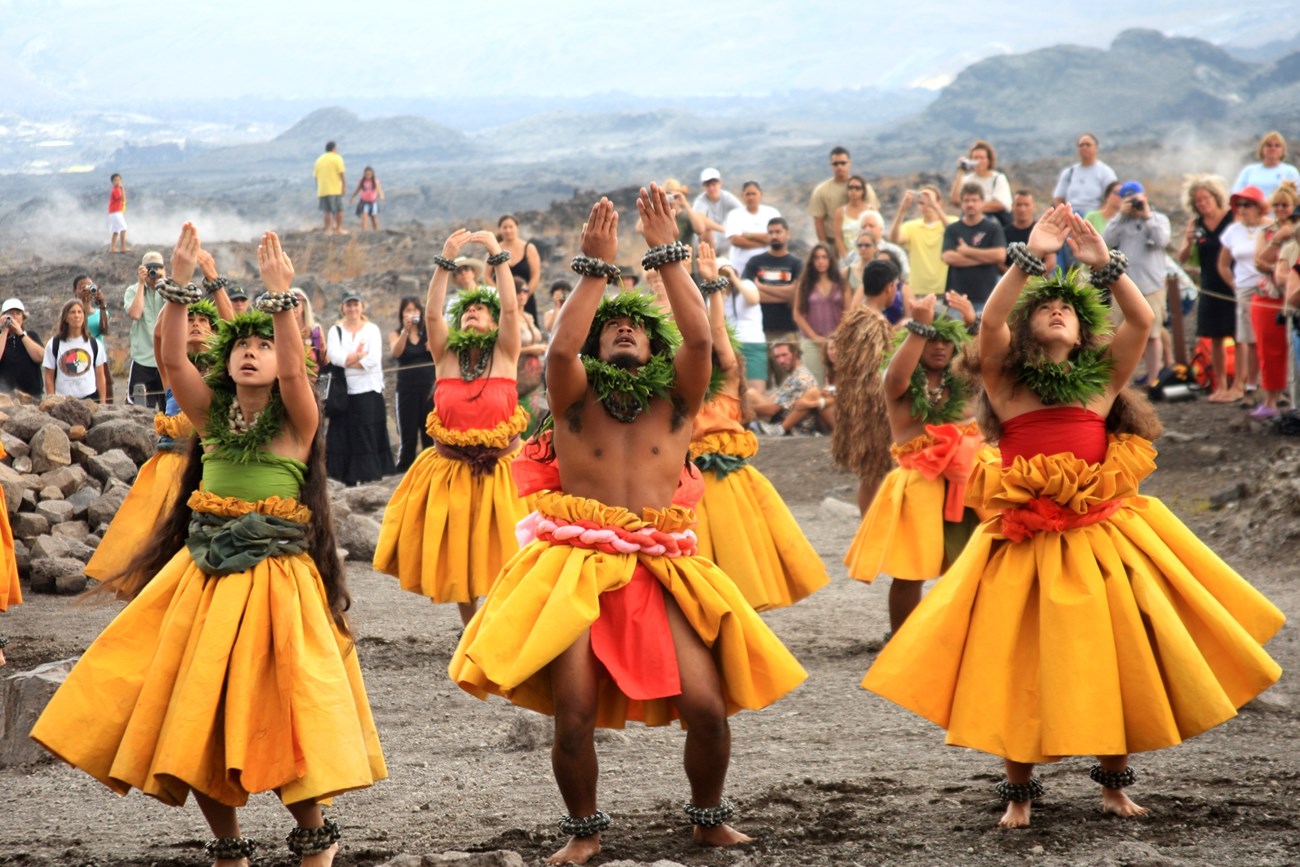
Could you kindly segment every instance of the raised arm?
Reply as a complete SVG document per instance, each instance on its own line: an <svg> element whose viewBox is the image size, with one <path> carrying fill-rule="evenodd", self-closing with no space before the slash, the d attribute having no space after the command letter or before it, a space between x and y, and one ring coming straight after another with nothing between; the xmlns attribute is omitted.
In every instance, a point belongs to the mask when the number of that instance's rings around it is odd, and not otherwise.
<svg viewBox="0 0 1300 867"><path fill-rule="evenodd" d="M1133 376L1143 355L1154 320L1154 314L1137 287L1127 275L1121 275L1110 287L1113 302L1122 313L1123 319L1116 329L1107 351L1114 360L1109 391L1112 396L1119 393ZM1070 233L1067 241L1077 260L1086 265L1095 273L1109 262L1110 251L1105 241L1092 225L1077 214L1069 213Z"/></svg>
<svg viewBox="0 0 1300 867"><path fill-rule="evenodd" d="M268 293L257 300L258 308L272 314L280 393L287 417L301 446L309 448L319 424L319 407L307 373L303 343L292 309L302 300L290 291L295 271L288 254L283 251L277 233L269 231L263 235L258 248L258 260L261 279Z"/></svg>
<svg viewBox="0 0 1300 867"><path fill-rule="evenodd" d="M219 319L226 320L234 319L234 309L224 285L222 285L210 294L217 309ZM215 261L211 253L201 248L198 254L198 265L202 272L206 281L216 281L219 275Z"/></svg>
<svg viewBox="0 0 1300 867"><path fill-rule="evenodd" d="M685 400L687 415L693 415L703 401L711 376L711 355L712 343L708 318L701 296L683 262L671 262L658 268L675 320L683 341L674 358L676 375L675 390ZM648 189L642 188L637 201L638 212L643 222L645 242L652 248L672 243L677 238L677 229L667 196L657 184L651 183Z"/></svg>
<svg viewBox="0 0 1300 867"><path fill-rule="evenodd" d="M453 232L444 243L441 264L437 265L428 285L425 306L426 330L428 335L430 352L435 361L440 360L445 352L449 333L449 328L444 314L447 286L453 267L453 261L470 236L468 230L462 228Z"/></svg>
<svg viewBox="0 0 1300 867"><path fill-rule="evenodd" d="M206 430L208 408L211 401L211 392L199 371L186 355L188 336L188 309L185 303L168 300L158 318L155 332L159 337L160 352L157 357L160 374L171 389L178 403L197 430ZM192 223L186 222L183 227L172 254L171 264L173 280L183 287L191 281L195 271L201 245L197 230Z"/></svg>
<svg viewBox="0 0 1300 867"><path fill-rule="evenodd" d="M887 367L883 382L884 393L887 400L892 401L900 399L907 391L910 385L912 376L926 347L927 339L908 329L905 340L894 352ZM934 320L934 309L937 297L931 293L913 304L913 318L919 325L931 325Z"/></svg>
<svg viewBox="0 0 1300 867"><path fill-rule="evenodd" d="M737 369L737 364L734 352L727 329L723 296L723 290L711 292L706 303L714 354L718 360L719 368L729 373ZM715 254L711 246L701 243L697 263L701 279L706 282L716 280L719 276Z"/></svg>
<svg viewBox="0 0 1300 867"><path fill-rule="evenodd" d="M564 303L554 323L554 330L546 356L545 370L547 392L552 414L559 417L586 394L587 386L586 371L577 355L586 339L607 282L606 277L583 275ZM583 228L580 243L582 255L608 264L616 257L618 215L609 199L602 197L593 207Z"/></svg>
<svg viewBox="0 0 1300 867"><path fill-rule="evenodd" d="M500 310L496 350L512 368L516 363L520 352L521 338L520 310L514 283L514 277L510 270L507 256L494 267L495 284L497 288ZM483 230L471 234L466 241L483 245L491 257L499 255L503 252L495 233ZM535 257L537 252L529 243L525 250L532 249ZM541 277L536 269L533 275Z"/></svg>
<svg viewBox="0 0 1300 867"><path fill-rule="evenodd" d="M907 212L911 207L913 203L913 193L910 189L904 192L902 199L889 228L888 239L891 243L901 245L903 241L901 231L901 226Z"/></svg>

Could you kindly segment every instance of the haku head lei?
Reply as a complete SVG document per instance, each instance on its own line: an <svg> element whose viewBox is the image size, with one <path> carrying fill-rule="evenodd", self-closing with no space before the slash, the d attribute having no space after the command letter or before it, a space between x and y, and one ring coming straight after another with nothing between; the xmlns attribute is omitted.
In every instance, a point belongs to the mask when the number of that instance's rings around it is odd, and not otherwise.
<svg viewBox="0 0 1300 867"><path fill-rule="evenodd" d="M963 419L969 414L965 408L971 393L969 378L953 372L953 364L958 353L971 338L963 322L947 316L938 316L931 324L937 334L926 341L942 341L954 344L954 352L943 372L939 387L931 388L926 370L919 360L910 377L908 391L911 401L911 415L925 424L945 424ZM882 366L886 366L910 332L902 329L895 337L893 349L885 358ZM946 391L947 399L942 398Z"/></svg>
<svg viewBox="0 0 1300 867"><path fill-rule="evenodd" d="M499 329L495 328L485 332L462 329L461 322L465 312L471 305L482 305L488 308L494 320L499 322L501 314L499 294L494 290L483 285L461 292L448 311L449 336L447 342L447 349L457 354L460 362L462 380L472 381L483 374L491 358L498 337ZM478 350L477 364L472 360L471 350Z"/></svg>
<svg viewBox="0 0 1300 867"><path fill-rule="evenodd" d="M187 306L188 315L202 316L207 318L211 326L215 329L219 320L219 314L215 304L210 298L204 298Z"/></svg>
<svg viewBox="0 0 1300 867"><path fill-rule="evenodd" d="M1114 363L1104 347L1093 346L1095 339L1111 333L1110 312L1095 287L1083 281L1080 269L1072 269L1064 273L1056 271L1050 277L1030 278L1007 320L1013 334L1028 332L1028 323L1036 309L1044 302L1059 299L1073 308L1079 324L1080 348L1073 351L1066 361L1058 363L1026 346L1026 360L1019 372L1018 380L1036 394L1045 405L1080 405L1104 393L1110 382Z"/></svg>
<svg viewBox="0 0 1300 867"><path fill-rule="evenodd" d="M672 357L681 340L679 331L649 296L630 290L602 299L596 310L587 338L581 350L582 360L590 384L607 412L618 421L630 423L648 408L652 399L668 397L676 381ZM645 331L649 341L651 358L634 371L600 360L600 335L608 321L626 318Z"/></svg>
<svg viewBox="0 0 1300 867"><path fill-rule="evenodd" d="M207 349L199 359L199 366L206 369L205 380L212 392L207 425L202 441L203 446L214 446L214 452L230 459L245 463L253 461L280 429L285 413L278 386L273 387L267 406L256 414L252 422L246 421L236 399L235 384L228 371L228 363L236 344L243 339L253 337L274 340L272 316L253 309L232 319L217 322Z"/></svg>

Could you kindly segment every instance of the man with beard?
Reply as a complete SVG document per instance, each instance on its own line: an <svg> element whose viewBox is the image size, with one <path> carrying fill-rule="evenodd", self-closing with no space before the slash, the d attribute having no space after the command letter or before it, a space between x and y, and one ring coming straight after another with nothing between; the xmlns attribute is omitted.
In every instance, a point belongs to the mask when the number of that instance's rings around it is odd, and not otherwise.
<svg viewBox="0 0 1300 867"><path fill-rule="evenodd" d="M617 278L617 214L606 198L592 207L573 266L583 277L561 309L547 356L546 381L553 417L551 445L560 488L538 492L534 514L520 529L533 535L495 582L482 607L468 625L450 664L451 679L480 698L492 693L556 718L551 764L568 813L559 825L570 840L547 862L584 864L597 854L610 817L598 809L594 727L622 727L629 718L660 726L679 718L686 729L685 767L691 791L686 811L698 842L722 847L750 839L726 824L735 810L722 793L730 756L729 713L766 706L795 687L806 675L725 574L695 552L693 505L703 487L687 460L692 420L705 398L712 370L710 329L701 295L683 265L689 250L679 242L670 201L654 183L637 200L648 251L642 267L659 271L676 327L648 296L627 292L604 299L606 281Z"/></svg>
<svg viewBox="0 0 1300 867"><path fill-rule="evenodd" d="M800 344L789 342L781 342L772 345L771 356L774 366L781 375L781 383L769 396L752 389L746 397L750 408L760 420L760 432L768 435L811 434L818 430L818 402L821 398L816 378L803 363Z"/></svg>
<svg viewBox="0 0 1300 867"><path fill-rule="evenodd" d="M770 343L794 339L797 343L798 330L793 318L793 302L796 282L803 266L802 260L788 252L789 226L784 218L775 216L766 223L768 249L748 259L741 272L742 279L752 280L758 286L765 335Z"/></svg>
<svg viewBox="0 0 1300 867"><path fill-rule="evenodd" d="M977 522L973 511L964 506L965 489L980 438L976 426L968 421L972 388L966 377L952 370L955 357L976 322L973 307L963 296L950 295L950 301L966 322L935 315L937 296L929 295L915 302L912 320L885 373L883 388L893 444L891 452L898 466L885 476L845 558L851 577L870 584L881 571L893 577L889 593L890 631L897 631L920 600L924 580L938 577L961 551Z"/></svg>

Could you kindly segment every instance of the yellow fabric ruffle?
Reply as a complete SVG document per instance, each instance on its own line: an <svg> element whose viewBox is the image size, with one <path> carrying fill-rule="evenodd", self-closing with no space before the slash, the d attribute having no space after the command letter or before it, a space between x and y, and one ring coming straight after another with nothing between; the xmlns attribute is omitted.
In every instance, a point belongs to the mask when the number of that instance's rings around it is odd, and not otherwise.
<svg viewBox="0 0 1300 867"><path fill-rule="evenodd" d="M14 538L3 491L0 487L0 612L6 611L9 606L21 604L22 596L15 556ZM0 453L4 448L0 446Z"/></svg>
<svg viewBox="0 0 1300 867"><path fill-rule="evenodd" d="M228 518L236 518L253 513L271 516L298 523L305 524L311 521L312 513L310 508L299 503L296 499L276 496L254 501L245 500L235 497L222 497L208 491L200 489L192 492L187 502L191 510Z"/></svg>
<svg viewBox="0 0 1300 867"><path fill-rule="evenodd" d="M1078 511L1104 502L1108 496L1125 497L1124 505L1106 520L1060 532L1040 532L1016 544L999 534L1000 517L989 518L978 529L962 554L889 642L863 680L863 686L948 729L947 743L971 747L1020 762L1044 762L1071 755L1122 754L1169 747L1218 725L1277 680L1282 670L1261 647L1284 623L1284 615L1186 528L1159 500L1135 494L1137 481L1153 469L1151 444L1136 436L1112 437L1104 462L1088 465L1069 454L1017 459L1005 472L995 463L976 467L969 489L989 504L1019 504L1042 495Z"/></svg>
<svg viewBox="0 0 1300 867"><path fill-rule="evenodd" d="M133 557L145 547L151 545L159 526L170 512L181 493L179 489L185 463L185 455L165 450L155 454L141 466L126 498L109 525L101 541L85 568L85 573L94 580L103 581L122 572Z"/></svg>
<svg viewBox="0 0 1300 867"><path fill-rule="evenodd" d="M516 406L514 413L508 418L491 428L460 430L449 429L442 425L436 409L428 414L426 421L426 431L433 439L446 445L460 448L469 447L482 447L500 449L507 447L512 439L520 434L527 428L529 417L524 406Z"/></svg>
<svg viewBox="0 0 1300 867"><path fill-rule="evenodd" d="M467 463L440 455L434 448L419 453L393 494L385 510L372 567L399 578L402 588L428 597L435 603L450 602L467 603L486 594L505 562L519 550L514 528L526 514L509 468L518 447L499 459L490 475L475 476Z"/></svg>
<svg viewBox="0 0 1300 867"><path fill-rule="evenodd" d="M691 441L689 455L692 460L703 454L722 454L742 458L751 458L758 452L757 438L750 430L736 432L724 431L707 434Z"/></svg>
<svg viewBox="0 0 1300 867"><path fill-rule="evenodd" d="M195 434L195 428L183 412L172 417L160 412L155 414L154 421L155 432L159 437L168 436L175 440L181 440L186 439Z"/></svg>
<svg viewBox="0 0 1300 867"><path fill-rule="evenodd" d="M229 806L242 806L250 793L275 790L284 803L322 800L347 791L367 787L387 774L352 640L339 631L329 611L325 588L313 561L305 554L268 558L246 571L214 579L204 575L183 548L87 649L37 721L30 735L48 750L124 795L133 787L170 805L182 805L192 789Z"/></svg>
<svg viewBox="0 0 1300 867"><path fill-rule="evenodd" d="M871 584L881 572L893 578L907 580L929 580L941 575L945 555L943 514L946 492L945 478L927 479L919 470L896 467L884 478L844 558L850 578Z"/></svg>
<svg viewBox="0 0 1300 867"><path fill-rule="evenodd" d="M788 606L827 585L830 580L826 567L771 482L754 467L746 465L720 479L714 471L703 472L704 494L696 509L699 555L714 562L736 585L755 610L762 611Z"/></svg>
<svg viewBox="0 0 1300 867"><path fill-rule="evenodd" d="M467 627L449 665L449 675L461 688L483 699L490 694L501 695L515 704L547 714L554 713L548 665L575 642L600 615L600 594L625 586L640 562L673 598L694 631L713 652L721 677L728 713L765 707L798 686L806 677L804 670L744 599L734 584L712 563L700 556L675 558L619 554L536 541L524 547L507 565L478 612ZM632 530L650 524L672 533L689 525L690 509L646 510L642 517L586 499L548 492L539 497L539 512L568 520L590 519ZM629 719L664 726L678 716L669 700L634 701L622 694L612 680L600 680L595 724L605 728L622 728Z"/></svg>

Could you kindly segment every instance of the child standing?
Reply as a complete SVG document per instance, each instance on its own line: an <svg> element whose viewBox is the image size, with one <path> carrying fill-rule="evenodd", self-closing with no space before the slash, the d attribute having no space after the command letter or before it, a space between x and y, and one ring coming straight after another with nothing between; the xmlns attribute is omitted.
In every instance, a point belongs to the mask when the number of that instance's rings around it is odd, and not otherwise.
<svg viewBox="0 0 1300 867"><path fill-rule="evenodd" d="M119 252L126 252L130 250L127 244L127 227L124 214L126 203L126 194L120 174L114 173L110 178L112 185L110 193L108 209L111 235L110 244L110 253Z"/></svg>

